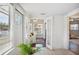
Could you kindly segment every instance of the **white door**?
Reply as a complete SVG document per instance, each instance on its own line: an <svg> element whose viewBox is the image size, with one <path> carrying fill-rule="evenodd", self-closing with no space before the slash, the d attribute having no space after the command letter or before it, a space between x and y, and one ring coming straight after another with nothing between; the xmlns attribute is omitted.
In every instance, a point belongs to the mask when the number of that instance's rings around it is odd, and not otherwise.
<svg viewBox="0 0 79 59"><path fill-rule="evenodd" d="M16 10L15 17L15 32L14 37L15 35L16 45L17 45L23 42L23 33L22 28L23 16L18 10Z"/></svg>

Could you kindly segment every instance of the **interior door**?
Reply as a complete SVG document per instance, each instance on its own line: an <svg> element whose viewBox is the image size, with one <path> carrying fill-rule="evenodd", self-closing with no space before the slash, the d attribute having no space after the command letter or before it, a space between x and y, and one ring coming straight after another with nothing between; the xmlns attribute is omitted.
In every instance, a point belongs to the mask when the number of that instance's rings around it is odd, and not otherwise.
<svg viewBox="0 0 79 59"><path fill-rule="evenodd" d="M15 32L14 36L15 34L16 45L17 45L23 42L23 34L22 27L23 15L17 10L16 9L15 18Z"/></svg>

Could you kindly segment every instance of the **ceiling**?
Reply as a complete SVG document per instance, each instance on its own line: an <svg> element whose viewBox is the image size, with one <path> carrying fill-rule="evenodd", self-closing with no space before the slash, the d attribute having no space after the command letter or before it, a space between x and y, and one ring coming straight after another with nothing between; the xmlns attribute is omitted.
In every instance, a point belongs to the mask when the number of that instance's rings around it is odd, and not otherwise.
<svg viewBox="0 0 79 59"><path fill-rule="evenodd" d="M29 13L34 16L42 16L40 15L45 16L45 15L48 16L59 15L62 14L60 15L65 14L66 14L74 9L79 8L79 4L77 3L21 3L21 6L25 9L27 13Z"/></svg>

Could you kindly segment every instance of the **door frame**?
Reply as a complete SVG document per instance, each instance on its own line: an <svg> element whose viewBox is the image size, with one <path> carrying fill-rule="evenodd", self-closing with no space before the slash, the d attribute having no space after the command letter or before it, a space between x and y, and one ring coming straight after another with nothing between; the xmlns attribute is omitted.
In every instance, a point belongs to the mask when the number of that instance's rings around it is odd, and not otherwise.
<svg viewBox="0 0 79 59"><path fill-rule="evenodd" d="M73 15L77 13L79 13L79 8L78 8L74 10L73 10L65 16L65 21L66 25L65 23L66 27L65 30L66 28L66 38L65 39L66 43L65 44L67 45L64 45L66 49L69 49L69 18Z"/></svg>

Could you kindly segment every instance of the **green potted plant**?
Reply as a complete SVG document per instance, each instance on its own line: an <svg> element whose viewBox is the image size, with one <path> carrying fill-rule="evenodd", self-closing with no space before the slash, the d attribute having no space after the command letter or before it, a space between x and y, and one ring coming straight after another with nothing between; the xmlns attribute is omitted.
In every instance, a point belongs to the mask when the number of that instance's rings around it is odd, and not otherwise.
<svg viewBox="0 0 79 59"><path fill-rule="evenodd" d="M20 53L24 55L31 55L37 51L37 49L32 47L32 45L30 44L25 44L23 43L17 46L20 48Z"/></svg>

